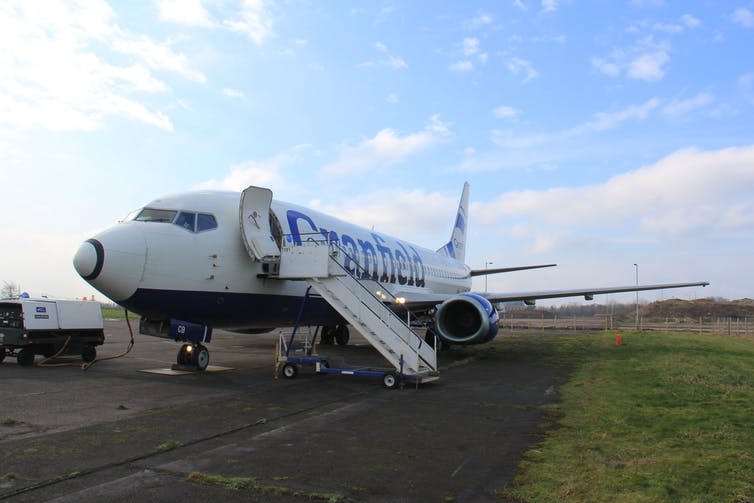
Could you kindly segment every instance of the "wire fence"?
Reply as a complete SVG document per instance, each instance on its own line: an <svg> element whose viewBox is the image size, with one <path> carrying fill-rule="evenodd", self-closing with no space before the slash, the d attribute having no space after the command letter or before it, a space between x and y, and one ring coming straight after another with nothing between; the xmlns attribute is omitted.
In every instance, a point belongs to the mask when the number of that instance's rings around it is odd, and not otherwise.
<svg viewBox="0 0 754 503"><path fill-rule="evenodd" d="M591 317L547 318L519 318L509 315L500 317L500 325L502 329L522 330L614 330L619 328L625 330L711 333L729 335L754 335L754 318L701 317L697 319L667 319L663 320L639 318L638 323L634 320L618 320L608 315Z"/></svg>

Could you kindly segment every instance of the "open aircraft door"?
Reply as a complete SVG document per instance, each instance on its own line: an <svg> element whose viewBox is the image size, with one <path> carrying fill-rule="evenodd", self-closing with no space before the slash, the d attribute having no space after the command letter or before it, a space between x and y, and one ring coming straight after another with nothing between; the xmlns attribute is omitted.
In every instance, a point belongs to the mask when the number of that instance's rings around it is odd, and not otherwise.
<svg viewBox="0 0 754 503"><path fill-rule="evenodd" d="M240 223L243 240L249 254L261 262L273 262L278 260L280 256L280 249L273 236L270 226L270 209L273 193L269 189L254 186L250 186L243 191L240 203Z"/></svg>

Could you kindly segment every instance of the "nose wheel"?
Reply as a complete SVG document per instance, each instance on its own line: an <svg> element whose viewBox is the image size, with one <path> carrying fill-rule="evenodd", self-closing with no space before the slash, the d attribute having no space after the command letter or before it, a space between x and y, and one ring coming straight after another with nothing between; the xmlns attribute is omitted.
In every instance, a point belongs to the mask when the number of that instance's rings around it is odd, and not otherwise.
<svg viewBox="0 0 754 503"><path fill-rule="evenodd" d="M207 348L200 344L195 345L187 344L183 344L179 350L177 356L177 364L183 366L193 366L200 371L204 371L207 367L209 363L209 352Z"/></svg>

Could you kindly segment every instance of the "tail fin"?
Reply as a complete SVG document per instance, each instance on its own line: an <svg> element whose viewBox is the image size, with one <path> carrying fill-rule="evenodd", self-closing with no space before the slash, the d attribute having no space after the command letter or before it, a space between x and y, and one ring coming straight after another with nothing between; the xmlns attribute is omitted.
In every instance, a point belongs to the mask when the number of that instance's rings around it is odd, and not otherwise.
<svg viewBox="0 0 754 503"><path fill-rule="evenodd" d="M465 260L466 238L468 218L469 185L467 181L464 185L457 213L454 227L452 231L451 237L449 242L437 251L437 252L462 262Z"/></svg>

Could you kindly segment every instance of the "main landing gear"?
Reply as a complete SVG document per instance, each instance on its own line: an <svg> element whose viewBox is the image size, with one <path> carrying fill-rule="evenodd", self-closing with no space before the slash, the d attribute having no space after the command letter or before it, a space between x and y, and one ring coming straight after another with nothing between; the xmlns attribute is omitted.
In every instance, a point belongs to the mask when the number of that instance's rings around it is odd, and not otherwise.
<svg viewBox="0 0 754 503"><path fill-rule="evenodd" d="M197 370L204 371L207 367L209 363L209 352L207 348L200 344L183 344L179 350L177 356L177 364L181 366L191 366L196 367Z"/></svg>
<svg viewBox="0 0 754 503"><path fill-rule="evenodd" d="M322 326L321 345L333 345L333 343L344 346L348 344L350 337L349 331L347 325L339 325L335 326Z"/></svg>

